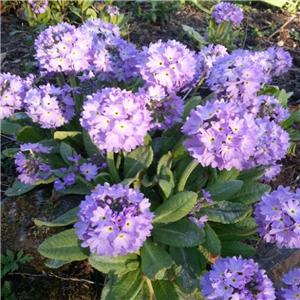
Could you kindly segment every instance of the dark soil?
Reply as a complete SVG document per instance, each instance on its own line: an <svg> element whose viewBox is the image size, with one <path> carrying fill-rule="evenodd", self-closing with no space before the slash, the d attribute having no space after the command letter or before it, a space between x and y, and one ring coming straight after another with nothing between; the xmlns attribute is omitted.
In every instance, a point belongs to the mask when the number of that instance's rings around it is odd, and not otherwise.
<svg viewBox="0 0 300 300"><path fill-rule="evenodd" d="M35 217L46 218L45 211L56 208L56 213L63 213L67 207L56 207L55 203L46 204L41 202L39 208L44 214L36 216L36 205L29 201L26 206L24 200L15 198L5 198L2 214L2 251L9 249L16 252L23 248L25 253L36 257L32 262L20 267L17 273L6 276L5 280L11 281L13 290L18 300L43 299L85 299L99 299L104 277L98 272L90 268L87 262L76 262L59 269L49 269L43 266L43 259L37 251L37 246L46 238L58 231L42 228L37 229L31 219ZM289 51L293 58L293 65L289 72L274 81L275 84L289 92L293 92L290 102L297 110L300 99L300 13L295 14L295 18L285 27L281 28L292 16L289 12L263 6L255 4L256 8L244 7L245 18L241 29L244 33L245 38L237 41L237 46L240 48L257 50L278 45ZM148 23L145 18L134 15L129 23L131 31L126 39L136 44L140 48L158 40L176 39L186 44L192 49L198 48L183 33L181 25L185 24L192 27L205 37L208 20L207 14L187 4L181 10L173 13L169 22L164 26ZM8 72L24 77L28 71L35 72L34 68L26 70L26 63L33 61L33 48L29 36L27 24L15 15L2 15L1 20L1 53L7 53L1 67L3 72ZM300 143L297 144L295 156L288 155L281 161L283 165L282 172L269 184L275 190L279 185L290 186L294 190L300 187ZM5 161L1 175L3 191L13 183L15 174L11 161ZM17 215L5 215L5 205L15 205ZM1 135L2 148L10 141ZM28 244L21 243L25 233L26 228ZM257 254L262 259L266 252L260 249ZM205 87L199 91L200 95L207 93ZM36 193L30 194L29 198L25 197L26 201L32 197L36 197ZM24 30L24 33L17 33L10 35L17 30ZM8 220L12 221L13 226L8 225ZM278 30L278 32L271 37L270 36Z"/></svg>

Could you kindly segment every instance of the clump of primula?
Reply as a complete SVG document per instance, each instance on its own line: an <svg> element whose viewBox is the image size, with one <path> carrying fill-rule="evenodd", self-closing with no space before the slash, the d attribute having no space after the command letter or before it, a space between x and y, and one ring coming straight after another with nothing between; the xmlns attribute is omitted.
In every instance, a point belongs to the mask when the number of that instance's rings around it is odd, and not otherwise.
<svg viewBox="0 0 300 300"><path fill-rule="evenodd" d="M279 164L275 164L277 165L265 166L263 166L263 168L265 172L261 180L263 180L267 182L271 181L271 180L279 174L283 165Z"/></svg>
<svg viewBox="0 0 300 300"><path fill-rule="evenodd" d="M28 5L29 3L31 7L33 12L36 14L42 14L46 12L48 5L48 0L28 0Z"/></svg>
<svg viewBox="0 0 300 300"><path fill-rule="evenodd" d="M0 103L0 119L4 119L4 118L12 116L15 112L22 109L24 105L24 100L26 92L32 84L33 78L28 76L26 80L16 75L12 75L9 73L2 73L0 76L0 96L1 94Z"/></svg>
<svg viewBox="0 0 300 300"><path fill-rule="evenodd" d="M243 259L242 257L238 257L233 257L221 258L217 260L215 264L211 266L213 268L208 272L207 272L200 282L202 289L201 291L206 299L213 300L243 299L252 300L256 299L273 300L275 299L275 290L272 285L272 283L265 273L265 270L260 270L258 264L251 259Z"/></svg>
<svg viewBox="0 0 300 300"><path fill-rule="evenodd" d="M293 300L300 299L300 269L298 268L294 268L287 273L283 275L282 282L287 286L281 289L277 294L277 296L278 300Z"/></svg>
<svg viewBox="0 0 300 300"><path fill-rule="evenodd" d="M142 94L135 94L130 91L122 90L119 88L105 88L92 95L87 96L87 101L84 103L81 121L82 127L87 130L95 145L101 150L118 152L119 150L130 151L143 144L147 132L152 126L150 123L152 119L150 115L150 111L146 108L146 103Z"/></svg>
<svg viewBox="0 0 300 300"><path fill-rule="evenodd" d="M15 156L15 163L18 167L15 169L20 173L18 177L20 181L26 184L34 184L38 180L47 180L54 174L50 169L50 165L43 163L41 159L40 154L49 154L52 148L53 147L47 147L43 146L39 143L27 143L20 146L20 150Z"/></svg>
<svg viewBox="0 0 300 300"><path fill-rule="evenodd" d="M42 128L56 128L68 123L75 116L74 101L70 93L71 89L67 84L61 89L49 84L43 85L37 88L33 88L28 91L24 100L27 115L31 118L33 122L36 122L40 124Z"/></svg>
<svg viewBox="0 0 300 300"><path fill-rule="evenodd" d="M195 69L196 61L194 56L194 52L190 51L186 46L174 40L170 40L166 42L159 41L155 43L151 43L149 47L143 47L142 56L140 66L140 72L142 77L145 82L145 87L158 85L165 89L165 93L172 93L180 91L184 87L192 80L195 74Z"/></svg>
<svg viewBox="0 0 300 300"><path fill-rule="evenodd" d="M277 190L265 194L265 196L260 198L260 202L256 203L254 212L256 221L258 225L258 229L257 230L260 236L267 242L276 244L278 248L300 248L300 189L297 189L295 193L288 187L279 186Z"/></svg>
<svg viewBox="0 0 300 300"><path fill-rule="evenodd" d="M119 12L119 8L116 6L108 6L106 10L107 12L110 16L111 17L113 17L120 14Z"/></svg>
<svg viewBox="0 0 300 300"><path fill-rule="evenodd" d="M111 36L114 37L120 37L120 30L118 26L108 22L103 21L100 19L94 19L92 20L88 20L81 26L81 30L86 33L87 33L93 37L94 39L103 38L103 39L108 38Z"/></svg>
<svg viewBox="0 0 300 300"><path fill-rule="evenodd" d="M91 252L100 255L112 256L124 255L131 253L140 249L143 243L150 234L152 227L152 221L154 214L149 211L150 203L148 199L136 189L132 189L127 186L124 187L120 184L110 186L107 182L103 185L97 185L90 195L86 196L85 201L81 202L78 217L79 221L73 226L79 230L76 232L80 240L83 240L82 247L89 247Z"/></svg>
<svg viewBox="0 0 300 300"><path fill-rule="evenodd" d="M242 21L244 16L243 15L242 9L235 5L235 4L228 2L221 2L214 7L212 15L216 23L222 23L227 21L231 21L233 26L240 24Z"/></svg>
<svg viewBox="0 0 300 300"><path fill-rule="evenodd" d="M51 72L58 73L63 72L67 74L72 73L78 73L88 69L93 59L91 51L93 40L91 36L81 29L67 23L63 23L53 26L52 26L41 32L35 42L36 58L42 75L50 74Z"/></svg>

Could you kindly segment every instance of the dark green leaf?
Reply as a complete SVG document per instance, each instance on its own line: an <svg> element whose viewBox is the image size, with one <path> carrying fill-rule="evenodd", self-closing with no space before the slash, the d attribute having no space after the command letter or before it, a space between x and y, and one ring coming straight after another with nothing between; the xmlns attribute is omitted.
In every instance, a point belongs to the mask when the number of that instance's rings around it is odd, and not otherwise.
<svg viewBox="0 0 300 300"><path fill-rule="evenodd" d="M254 169L247 170L243 170L236 179L241 180L245 183L247 183L249 182L258 180L263 176L265 172L264 169L258 168L252 168Z"/></svg>
<svg viewBox="0 0 300 300"><path fill-rule="evenodd" d="M242 242L232 241L222 241L222 245L221 254L222 257L233 256L237 256L241 255L244 258L249 258L253 257L256 252L255 248L249 245L241 243Z"/></svg>
<svg viewBox="0 0 300 300"><path fill-rule="evenodd" d="M157 175L159 176L161 173L163 167L170 169L171 169L172 163L172 156L171 152L168 152L168 153L162 156L158 163L157 168Z"/></svg>
<svg viewBox="0 0 300 300"><path fill-rule="evenodd" d="M221 181L207 187L205 190L211 193L211 199L216 202L228 199L229 198L240 190L243 185L243 181L239 180L229 180L227 181Z"/></svg>
<svg viewBox="0 0 300 300"><path fill-rule="evenodd" d="M234 168L233 168L229 171L228 171L225 169L221 171L220 172L217 176L217 181L224 181L235 180L238 176L240 172L240 171Z"/></svg>
<svg viewBox="0 0 300 300"><path fill-rule="evenodd" d="M205 242L205 235L204 230L191 221L187 219L183 219L174 223L169 224L156 228L152 229L152 236L160 242L167 245L175 247L191 247L199 245Z"/></svg>
<svg viewBox="0 0 300 300"><path fill-rule="evenodd" d="M84 185L83 183L79 182L75 184L75 185L67 187L65 191L63 192L65 195L70 194L84 195L88 195L92 193L91 192L92 188Z"/></svg>
<svg viewBox="0 0 300 300"><path fill-rule="evenodd" d="M93 157L96 153L96 155L100 155L101 153L99 149L92 141L89 135L86 130L83 130L83 142L87 153L89 157Z"/></svg>
<svg viewBox="0 0 300 300"><path fill-rule="evenodd" d="M183 115L183 121L187 120L186 119L190 114L191 110L192 110L196 109L197 106L201 104L201 102L202 98L200 96L196 96L191 98L186 101L185 102L185 107Z"/></svg>
<svg viewBox="0 0 300 300"><path fill-rule="evenodd" d="M76 155L77 155L76 151L69 145L64 142L61 142L60 147L60 153L64 161L70 166L74 165L73 164L68 158L68 157L72 157Z"/></svg>
<svg viewBox="0 0 300 300"><path fill-rule="evenodd" d="M33 189L37 186L33 185L26 184L22 182L16 182L18 183L14 183L12 187L7 189L5 193L5 195L10 197L13 196L18 196L24 194Z"/></svg>
<svg viewBox="0 0 300 300"><path fill-rule="evenodd" d="M159 271L163 269L169 269L172 265L172 259L170 255L164 250L150 241L148 238L143 244L143 245L141 249L141 261L142 259L141 268L143 273L150 279L154 279L154 278Z"/></svg>
<svg viewBox="0 0 300 300"><path fill-rule="evenodd" d="M164 280L157 280L153 282L152 283L152 284L156 300L179 300L174 284L170 281Z"/></svg>
<svg viewBox="0 0 300 300"><path fill-rule="evenodd" d="M46 267L56 269L61 267L66 264L70 263L70 261L63 260L49 259L47 260L46 260L44 264L45 264Z"/></svg>
<svg viewBox="0 0 300 300"><path fill-rule="evenodd" d="M113 184L113 180L110 174L105 172L101 172L103 173L98 174L94 180L95 185L100 184L100 185L104 185L104 183L106 183Z"/></svg>
<svg viewBox="0 0 300 300"><path fill-rule="evenodd" d="M1 132L10 136L11 136L18 133L23 127L16 123L10 122L6 120L1 120Z"/></svg>
<svg viewBox="0 0 300 300"><path fill-rule="evenodd" d="M212 229L208 223L205 223L204 232L205 230L205 243L202 244L202 248L203 247L211 253L214 254L220 254L221 252L221 243L217 235L213 229Z"/></svg>
<svg viewBox="0 0 300 300"><path fill-rule="evenodd" d="M173 185L169 182L165 180L161 179L158 182L160 194L164 200L171 196L173 192Z"/></svg>
<svg viewBox="0 0 300 300"><path fill-rule="evenodd" d="M7 149L6 149L2 151L3 155L7 156L8 157L14 157L20 150L20 148L9 148Z"/></svg>
<svg viewBox="0 0 300 300"><path fill-rule="evenodd" d="M16 133L15 138L18 141L28 143L34 143L42 141L45 137L37 133L33 128L29 126L25 126Z"/></svg>

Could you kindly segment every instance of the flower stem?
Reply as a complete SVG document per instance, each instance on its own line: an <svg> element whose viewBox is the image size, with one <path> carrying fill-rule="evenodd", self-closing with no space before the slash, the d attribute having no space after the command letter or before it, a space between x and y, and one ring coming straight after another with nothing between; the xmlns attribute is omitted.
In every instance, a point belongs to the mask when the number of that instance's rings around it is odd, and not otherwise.
<svg viewBox="0 0 300 300"><path fill-rule="evenodd" d="M196 87L191 96L191 98L194 97L197 92L199 88L202 84L205 78L205 76L201 78Z"/></svg>
<svg viewBox="0 0 300 300"><path fill-rule="evenodd" d="M156 300L156 298L152 285L151 280L147 277L145 276L143 277L147 284L150 292L151 298L151 300Z"/></svg>
<svg viewBox="0 0 300 300"><path fill-rule="evenodd" d="M183 191L186 183L189 176L195 168L196 168L199 163L200 162L196 161L193 160L186 168L183 173L179 181L177 186L177 190L178 192Z"/></svg>
<svg viewBox="0 0 300 300"><path fill-rule="evenodd" d="M75 108L77 117L79 118L81 111L82 104L81 97L75 93L74 88L78 87L77 86L77 84L76 79L74 74L69 74L69 76L70 84L73 89L73 96L75 103Z"/></svg>
<svg viewBox="0 0 300 300"><path fill-rule="evenodd" d="M117 170L115 164L114 157L114 153L112 150L111 152L107 152L107 162L110 173L111 174L113 179L115 183L120 183L121 181Z"/></svg>

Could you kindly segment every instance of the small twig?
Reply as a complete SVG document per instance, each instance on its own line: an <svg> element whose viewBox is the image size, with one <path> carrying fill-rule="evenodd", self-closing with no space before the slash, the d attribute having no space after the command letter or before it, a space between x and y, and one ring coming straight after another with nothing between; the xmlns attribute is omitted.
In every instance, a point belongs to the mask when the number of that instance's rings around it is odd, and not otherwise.
<svg viewBox="0 0 300 300"><path fill-rule="evenodd" d="M268 37L268 39L272 38L273 36L279 32L287 25L295 18L296 18L296 15L293 15L288 21L284 23L281 27Z"/></svg>

